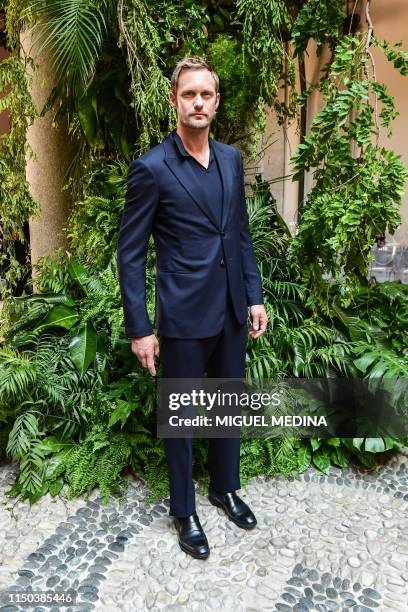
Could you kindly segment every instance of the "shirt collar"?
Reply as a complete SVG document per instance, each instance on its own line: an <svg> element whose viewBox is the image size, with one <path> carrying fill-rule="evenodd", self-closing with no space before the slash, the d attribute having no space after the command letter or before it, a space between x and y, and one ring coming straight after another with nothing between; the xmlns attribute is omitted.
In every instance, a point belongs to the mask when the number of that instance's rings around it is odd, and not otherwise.
<svg viewBox="0 0 408 612"><path fill-rule="evenodd" d="M176 131L177 130L173 130L171 133L174 141L181 156L185 158L190 157L192 157L185 148L183 143L180 137ZM211 139L209 139L210 155L209 162L211 162L214 157L213 149L213 145Z"/></svg>

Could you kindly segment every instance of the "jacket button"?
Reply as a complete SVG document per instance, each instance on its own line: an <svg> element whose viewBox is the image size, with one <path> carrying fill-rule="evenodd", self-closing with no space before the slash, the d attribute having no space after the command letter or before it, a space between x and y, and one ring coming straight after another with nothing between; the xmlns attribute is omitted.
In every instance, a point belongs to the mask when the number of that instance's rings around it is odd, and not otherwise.
<svg viewBox="0 0 408 612"><path fill-rule="evenodd" d="M225 230L222 230L221 233L222 236L225 236Z"/></svg>
<svg viewBox="0 0 408 612"><path fill-rule="evenodd" d="M220 265L222 266L226 265L224 263L224 259L221 259L220 261Z"/></svg>

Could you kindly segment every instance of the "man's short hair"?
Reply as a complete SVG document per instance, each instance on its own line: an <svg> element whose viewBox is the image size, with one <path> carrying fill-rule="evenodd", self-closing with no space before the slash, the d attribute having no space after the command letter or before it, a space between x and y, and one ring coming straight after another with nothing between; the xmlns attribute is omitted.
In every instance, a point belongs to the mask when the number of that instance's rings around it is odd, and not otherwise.
<svg viewBox="0 0 408 612"><path fill-rule="evenodd" d="M177 62L171 78L171 89L172 93L176 94L179 76L183 70L202 70L204 69L209 71L214 79L216 92L218 93L219 89L219 78L208 62L204 59L200 57L196 56L186 56Z"/></svg>

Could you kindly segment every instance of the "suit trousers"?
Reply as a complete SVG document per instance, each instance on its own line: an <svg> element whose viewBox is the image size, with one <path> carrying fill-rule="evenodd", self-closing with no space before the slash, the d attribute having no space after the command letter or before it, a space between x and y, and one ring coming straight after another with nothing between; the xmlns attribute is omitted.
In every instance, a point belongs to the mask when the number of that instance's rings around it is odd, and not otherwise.
<svg viewBox="0 0 408 612"><path fill-rule="evenodd" d="M246 322L242 325L237 322L228 290L224 324L220 333L214 336L200 339L184 339L165 337L160 337L160 360L163 378L203 378L205 371L209 378L243 378L248 335L248 327ZM170 507L169 512L170 516L187 517L196 510L194 482L192 478L193 455L192 450L193 438L164 438L164 448L168 467L170 490ZM208 438L208 469L211 486L221 493L233 491L240 488L239 468L240 464L240 438Z"/></svg>

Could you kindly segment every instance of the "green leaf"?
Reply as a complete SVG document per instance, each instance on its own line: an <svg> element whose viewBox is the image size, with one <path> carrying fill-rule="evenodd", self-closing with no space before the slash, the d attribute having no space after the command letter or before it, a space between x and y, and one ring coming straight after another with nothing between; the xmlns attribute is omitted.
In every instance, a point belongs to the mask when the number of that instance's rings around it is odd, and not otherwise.
<svg viewBox="0 0 408 612"><path fill-rule="evenodd" d="M72 279L80 286L86 295L88 294L88 286L90 279L90 274L87 268L78 262L76 258L71 256L69 260L68 266L68 270Z"/></svg>
<svg viewBox="0 0 408 612"><path fill-rule="evenodd" d="M77 334L73 337L68 346L70 357L81 374L83 374L88 368L95 358L97 346L97 334L93 326L88 323L79 330Z"/></svg>
<svg viewBox="0 0 408 612"><path fill-rule="evenodd" d="M339 447L341 443L340 438L331 438L326 440L326 444L330 445L331 446Z"/></svg>
<svg viewBox="0 0 408 612"><path fill-rule="evenodd" d="M77 313L73 309L66 306L62 304L58 304L51 309L47 316L35 329L38 331L46 328L55 327L60 327L66 329L70 329L74 324L78 322L79 318Z"/></svg>
<svg viewBox="0 0 408 612"><path fill-rule="evenodd" d="M378 355L372 353L368 353L353 361L354 364L361 372L366 373L367 369L375 362L378 357Z"/></svg>
<svg viewBox="0 0 408 612"><path fill-rule="evenodd" d="M314 453L312 457L312 461L315 466L324 473L328 473L330 465L330 456L329 452L325 449L321 448Z"/></svg>
<svg viewBox="0 0 408 612"><path fill-rule="evenodd" d="M321 445L321 441L315 438L311 438L310 441L311 446L313 451L316 451Z"/></svg>
<svg viewBox="0 0 408 612"><path fill-rule="evenodd" d="M305 469L310 466L312 453L311 452L310 448L308 445L304 444L304 445L298 448L297 455L298 462L301 469Z"/></svg>
<svg viewBox="0 0 408 612"><path fill-rule="evenodd" d="M342 468L346 468L347 467L349 463L348 456L345 450L346 449L340 448L342 447L338 447L332 449L330 456L332 463Z"/></svg>
<svg viewBox="0 0 408 612"><path fill-rule="evenodd" d="M133 407L131 403L124 400L118 399L116 407L112 413L109 420L108 427L112 427L116 423L121 420L121 427L123 427L132 411Z"/></svg>
<svg viewBox="0 0 408 612"><path fill-rule="evenodd" d="M386 450L386 446L384 441L383 438L366 438L365 441L364 447L365 451L373 453L378 453L383 452Z"/></svg>
<svg viewBox="0 0 408 612"><path fill-rule="evenodd" d="M53 497L54 497L59 494L63 487L64 483L64 482L63 478L59 478L56 480L48 483L48 490Z"/></svg>

